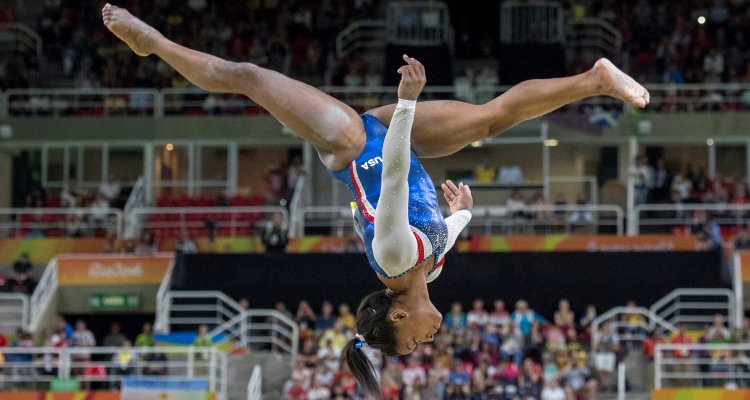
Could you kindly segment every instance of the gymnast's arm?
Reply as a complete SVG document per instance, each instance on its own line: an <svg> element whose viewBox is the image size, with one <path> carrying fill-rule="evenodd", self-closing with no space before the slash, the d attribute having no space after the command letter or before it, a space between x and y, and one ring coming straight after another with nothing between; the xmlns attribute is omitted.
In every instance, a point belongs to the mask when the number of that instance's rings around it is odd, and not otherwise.
<svg viewBox="0 0 750 400"><path fill-rule="evenodd" d="M408 64L398 69L402 77L398 90L399 102L395 110L383 144L383 166L381 178L381 192L375 212L375 231L372 245L375 259L389 276L396 276L406 271L417 262L417 243L409 225L408 212L409 189L408 184L408 177L410 165L410 150L411 130L415 114L416 100L426 81L424 67L415 60L405 58Z"/></svg>

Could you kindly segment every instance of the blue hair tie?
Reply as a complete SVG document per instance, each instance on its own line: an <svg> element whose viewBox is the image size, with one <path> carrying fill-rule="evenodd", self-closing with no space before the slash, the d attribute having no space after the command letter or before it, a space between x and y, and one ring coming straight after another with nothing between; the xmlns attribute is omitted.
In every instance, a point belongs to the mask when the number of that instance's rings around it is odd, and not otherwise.
<svg viewBox="0 0 750 400"><path fill-rule="evenodd" d="M360 349L362 347L363 343L364 342L358 341L355 344L355 348Z"/></svg>

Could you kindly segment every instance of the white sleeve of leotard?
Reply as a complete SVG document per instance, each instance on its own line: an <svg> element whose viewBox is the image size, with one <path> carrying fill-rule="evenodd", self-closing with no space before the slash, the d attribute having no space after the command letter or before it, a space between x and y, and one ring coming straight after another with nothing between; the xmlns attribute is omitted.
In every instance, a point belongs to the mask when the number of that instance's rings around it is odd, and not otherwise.
<svg viewBox="0 0 750 400"><path fill-rule="evenodd" d="M409 196L408 177L410 165L410 142L411 130L415 113L416 101L409 101L400 99L395 110L383 144L382 156L383 164L381 183L381 192L375 212L375 231L372 245L375 259L388 276L397 276L409 270L417 261L417 244L409 223L408 214L408 204Z"/></svg>
<svg viewBox="0 0 750 400"><path fill-rule="evenodd" d="M445 219L447 227L448 237L444 253L446 253L454 246L455 242L460 234L470 221L472 217L470 210L460 210Z"/></svg>

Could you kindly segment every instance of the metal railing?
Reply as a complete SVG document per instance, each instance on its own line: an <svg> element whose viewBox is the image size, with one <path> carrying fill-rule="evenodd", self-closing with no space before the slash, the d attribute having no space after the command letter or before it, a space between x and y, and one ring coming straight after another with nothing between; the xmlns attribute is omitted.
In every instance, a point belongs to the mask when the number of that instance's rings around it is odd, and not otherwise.
<svg viewBox="0 0 750 400"><path fill-rule="evenodd" d="M607 21L601 18L583 18L570 21L567 27L567 45L579 48L592 49L604 55L611 55L618 54L622 47L622 35L620 31Z"/></svg>
<svg viewBox="0 0 750 400"><path fill-rule="evenodd" d="M135 208L128 216L128 224L136 224L144 230L156 231L161 230L168 230L176 236L183 232L190 233L192 237L201 236L200 232L214 230L214 233L220 236L247 236L252 234L259 223L269 220L272 215L278 213L282 215L283 226L289 227L289 213L285 207L277 206L248 206L246 207L151 207Z"/></svg>
<svg viewBox="0 0 750 400"><path fill-rule="evenodd" d="M213 329L235 319L243 310L237 302L219 291L168 291L160 301L163 302L161 328L163 333L169 333L178 327L182 330L196 330L199 326L204 324Z"/></svg>
<svg viewBox="0 0 750 400"><path fill-rule="evenodd" d="M653 331L657 326L668 332L676 332L677 328L672 324L657 315L652 311L643 307L616 307L593 319L591 326L591 343L592 349L596 349L599 342L600 336L599 327L604 324L608 324L611 332L616 334L621 341L644 341L648 336L649 332ZM628 320L628 317L637 317L632 320Z"/></svg>
<svg viewBox="0 0 750 400"><path fill-rule="evenodd" d="M750 349L750 344L678 344L660 343L655 345L654 360L654 384L656 389L672 387L704 387L708 388L745 387L750 387L750 369L748 369Z"/></svg>
<svg viewBox="0 0 750 400"><path fill-rule="evenodd" d="M672 233L675 228L688 228L701 224L709 218L719 226L743 226L750 217L750 204L643 204L635 207L630 217L629 226L631 235L638 235L645 230ZM686 233L690 233L688 229Z"/></svg>
<svg viewBox="0 0 750 400"><path fill-rule="evenodd" d="M228 372L228 355L214 347L190 347L101 347L79 348L39 347L24 348L20 347L5 347L0 349L5 359L1 373L6 386L45 384L55 379L65 379L74 378L80 382L98 382L117 385L123 377L154 376L194 379L207 379L209 386L209 390L218 394L219 399L227 400Z"/></svg>
<svg viewBox="0 0 750 400"><path fill-rule="evenodd" d="M297 352L299 347L299 326L291 317L272 309L248 309L240 312L231 319L211 330L208 334L219 343L231 343L236 347L245 347L265 349L290 355L290 365L295 365Z"/></svg>
<svg viewBox="0 0 750 400"><path fill-rule="evenodd" d="M167 269L157 292L156 297L156 305L154 326L154 330L158 332L169 332L169 308L167 305L170 300L168 297L171 287L175 262L173 261Z"/></svg>
<svg viewBox="0 0 750 400"><path fill-rule="evenodd" d="M141 174L136 181L130 194L123 210L123 215L130 215L133 209L144 207L146 206L146 198L145 179ZM122 234L123 238L133 238L138 236L141 231L141 228L136 219L127 218L124 222L124 225L122 229Z"/></svg>
<svg viewBox="0 0 750 400"><path fill-rule="evenodd" d="M547 233L568 234L583 231L592 231L586 233L598 233L599 228L608 227L619 235L624 234L624 212L621 207L614 205L530 205L517 210L510 211L507 207L493 206L477 206L472 209L473 218L467 227L479 234L490 235L499 233L523 235ZM298 221L296 236L302 236L307 228L330 228L333 236L343 237L353 225L350 206L307 206L292 211L294 221ZM449 210L443 211L449 216Z"/></svg>
<svg viewBox="0 0 750 400"><path fill-rule="evenodd" d="M18 328L25 330L29 327L29 296L22 293L0 293L0 329L9 332Z"/></svg>
<svg viewBox="0 0 750 400"><path fill-rule="evenodd" d="M163 95L156 90L148 88L141 88L49 89L34 88L36 89L10 89L4 92L4 106L3 115L11 117L70 116L80 117L93 116L159 116L158 112L164 108L163 104L159 104Z"/></svg>
<svg viewBox="0 0 750 400"><path fill-rule="evenodd" d="M26 56L38 63L43 59L42 49L43 47L43 42L40 35L23 23L0 23L0 31L3 35L3 39L0 42L0 50L18 53Z"/></svg>
<svg viewBox="0 0 750 400"><path fill-rule="evenodd" d="M28 332L35 332L39 329L48 308L55 297L58 286L58 278L57 259L53 258L48 264L42 276L39 280L33 293L31 298L29 312L30 319L28 327Z"/></svg>
<svg viewBox="0 0 750 400"><path fill-rule="evenodd" d="M240 95L208 93L197 87L155 90L146 88L100 89L13 89L3 92L0 104L0 116L19 117L78 117L90 115L137 116L162 117L166 115L244 115L267 114L262 108L246 97ZM651 93L650 105L643 112L750 111L750 83L723 83L719 84L645 84ZM361 112L383 105L396 102L396 87L384 86L322 86L321 90L337 98ZM478 99L491 99L507 91L511 86L476 85L471 87L429 86L422 91L422 100L459 98L465 101L474 102ZM620 100L601 96L583 100L567 107L594 106L604 106L609 109L622 110L625 106Z"/></svg>
<svg viewBox="0 0 750 400"><path fill-rule="evenodd" d="M435 1L425 2L398 1L389 3L386 15L386 40L390 43L409 46L434 46L452 43L452 30L450 20L450 13L445 3Z"/></svg>
<svg viewBox="0 0 750 400"><path fill-rule="evenodd" d="M380 50L386 47L386 22L383 20L359 20L354 22L338 33L336 39L336 54L338 58L344 58L361 49L376 49Z"/></svg>
<svg viewBox="0 0 750 400"><path fill-rule="evenodd" d="M652 305L649 310L672 325L687 324L694 328L713 323L715 314L720 314L729 325L735 327L741 326L741 321L737 321L735 294L731 289L712 288L683 288L674 290Z"/></svg>
<svg viewBox="0 0 750 400"><path fill-rule="evenodd" d="M262 369L260 365L256 365L253 369L247 388L247 400L262 400Z"/></svg>
<svg viewBox="0 0 750 400"><path fill-rule="evenodd" d="M532 1L530 2L503 2L500 11L500 41L506 43L561 43L565 40L563 9L559 2Z"/></svg>
<svg viewBox="0 0 750 400"><path fill-rule="evenodd" d="M0 237L25 236L39 237L52 236L92 236L96 235L105 236L109 233L113 233L119 236L122 230L123 218L123 213L120 209L109 208L98 210L85 208L0 208L0 220L5 221L0 223ZM5 215L9 218L1 218Z"/></svg>

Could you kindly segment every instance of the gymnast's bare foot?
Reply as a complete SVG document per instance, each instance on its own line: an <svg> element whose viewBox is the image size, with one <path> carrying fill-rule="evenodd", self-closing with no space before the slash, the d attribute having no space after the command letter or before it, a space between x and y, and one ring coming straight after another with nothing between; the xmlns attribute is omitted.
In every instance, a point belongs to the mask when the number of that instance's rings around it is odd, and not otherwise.
<svg viewBox="0 0 750 400"><path fill-rule="evenodd" d="M595 64L591 71L595 75L598 82L598 91L602 94L611 96L617 98L626 102L637 108L644 108L650 102L650 93L641 85L614 65L606 58L601 58Z"/></svg>
<svg viewBox="0 0 750 400"><path fill-rule="evenodd" d="M161 35L160 33L139 19L130 14L127 10L107 3L104 7L102 11L103 22L107 28L130 47L138 56L149 56L153 51L154 45L156 41Z"/></svg>

